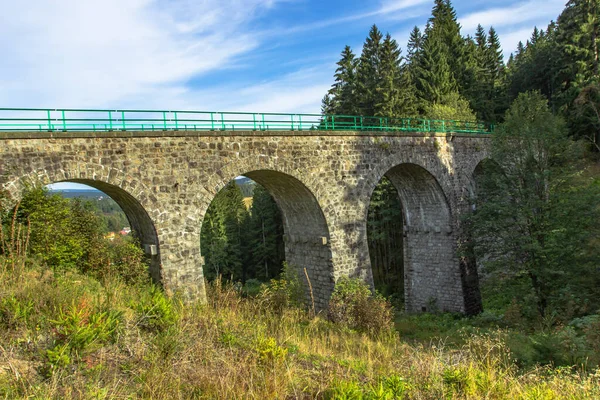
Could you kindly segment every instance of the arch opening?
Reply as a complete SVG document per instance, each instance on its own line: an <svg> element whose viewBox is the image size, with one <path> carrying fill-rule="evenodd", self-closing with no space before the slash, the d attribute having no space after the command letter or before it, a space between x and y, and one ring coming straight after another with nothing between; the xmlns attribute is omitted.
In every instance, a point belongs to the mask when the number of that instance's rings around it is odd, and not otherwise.
<svg viewBox="0 0 600 400"><path fill-rule="evenodd" d="M264 198L266 193L272 200L276 210L268 211L272 214L280 214L273 220L279 219L280 230L276 232L266 232L259 220L252 226L246 223L248 237L253 238L254 246L248 247L246 256L254 259L254 268L258 268L256 261L261 259L260 251L265 250L260 244L264 235L274 237L280 236L281 241L273 251L282 251L279 255L281 261L285 260L289 266L305 284L307 301L312 301L308 286L312 287L312 294L317 310L326 308L334 285L330 237L324 215L314 195L301 181L287 174L271 170L253 170L242 175L255 183L254 192L255 197L258 190L263 192L259 194ZM205 262L205 272L209 278L215 271L207 272L207 262L216 265L209 260L221 249L203 242L209 239L205 233L210 223L212 203L204 217L201 239L201 249ZM262 269L266 272L253 271L254 275L260 278L271 278L275 269L271 266L267 265ZM218 196L224 191L236 192L229 184L222 189ZM259 210L252 210L253 204L248 211L248 218L252 219L252 213ZM242 271L239 280L250 277L250 273L244 276ZM241 218L238 226L245 226ZM239 197L239 194L231 193L230 196ZM275 268L280 272L281 264ZM305 275L311 281L309 286Z"/></svg>
<svg viewBox="0 0 600 400"><path fill-rule="evenodd" d="M52 188L56 188L57 183L64 188L66 184L72 183L95 189L101 193L106 195L116 203L128 222L128 226L123 226L120 233L133 236L137 239L145 255L150 276L156 284L162 284L161 273L161 262L158 236L153 222L144 207L133 196L123 189L111 184L101 181L86 179L70 179L56 182L48 185ZM124 219L118 217L118 210L107 204L117 215L117 221L107 224L116 224Z"/></svg>
<svg viewBox="0 0 600 400"><path fill-rule="evenodd" d="M444 192L437 180L428 170L416 164L406 163L394 166L383 175L397 191L401 212L402 240L397 240L396 245L402 246L402 266L405 309L409 312L462 311L464 307L460 293L462 293L460 272L456 255L456 246L453 234L451 210ZM371 259L375 258L370 253Z"/></svg>

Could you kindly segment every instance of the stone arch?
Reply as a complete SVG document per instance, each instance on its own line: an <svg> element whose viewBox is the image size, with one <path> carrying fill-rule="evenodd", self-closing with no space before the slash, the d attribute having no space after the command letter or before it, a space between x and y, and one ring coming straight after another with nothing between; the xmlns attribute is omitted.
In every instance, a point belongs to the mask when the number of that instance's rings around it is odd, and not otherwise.
<svg viewBox="0 0 600 400"><path fill-rule="evenodd" d="M266 189L274 199L281 212L284 228L285 257L287 262L297 268L297 272L302 281L306 282L304 271L308 274L313 293L315 307L319 310L326 308L334 286L334 274L329 230L325 215L319 202L313 190L287 165L283 167L277 165L266 160L256 162L246 159L224 166L210 181L215 194L229 182L238 176L243 175L255 181ZM202 211L202 217L210 203L206 203ZM307 291L307 299L311 301L310 293Z"/></svg>
<svg viewBox="0 0 600 400"><path fill-rule="evenodd" d="M461 311L465 308L461 297L455 294L462 292L460 272L456 255L456 243L454 236L452 208L445 192L437 177L422 165L410 162L402 162L389 168L384 174L391 182L398 192L402 206L402 211L404 222L404 272L405 306L408 312L433 311Z"/></svg>
<svg viewBox="0 0 600 400"><path fill-rule="evenodd" d="M9 193L10 201L15 202L20 198L24 190L31 187L39 187L54 183L70 182L88 185L103 192L114 200L121 208L125 214L133 230L138 236L149 261L149 272L154 282L162 284L160 248L158 236L154 221L143 204L152 201L146 196L147 190L140 182L127 180L120 171L98 165L88 164L85 168L74 170L64 166L26 173L2 186Z"/></svg>
<svg viewBox="0 0 600 400"><path fill-rule="evenodd" d="M481 189L480 184L481 178L486 171L491 169L502 172L502 168L493 158L486 157L479 160L475 166L470 172L467 177L469 179L468 186L469 198L469 202L471 206L471 210L475 210L476 206L476 199Z"/></svg>

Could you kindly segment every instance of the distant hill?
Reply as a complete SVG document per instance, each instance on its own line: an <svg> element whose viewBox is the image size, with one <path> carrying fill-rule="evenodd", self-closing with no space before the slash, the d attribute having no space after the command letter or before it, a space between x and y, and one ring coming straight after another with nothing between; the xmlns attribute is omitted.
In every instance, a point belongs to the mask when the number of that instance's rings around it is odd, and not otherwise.
<svg viewBox="0 0 600 400"><path fill-rule="evenodd" d="M104 193L96 189L91 188L89 189L57 189L49 190L49 193L54 194L58 194L65 198L78 198L95 199L99 199L105 197L109 197Z"/></svg>

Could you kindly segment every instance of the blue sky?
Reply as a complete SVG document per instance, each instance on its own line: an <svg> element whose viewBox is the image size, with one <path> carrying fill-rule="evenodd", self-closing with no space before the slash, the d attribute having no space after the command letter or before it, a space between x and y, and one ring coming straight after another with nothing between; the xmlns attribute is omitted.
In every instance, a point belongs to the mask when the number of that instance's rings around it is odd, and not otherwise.
<svg viewBox="0 0 600 400"><path fill-rule="evenodd" d="M3 56L0 62L0 107L133 108L274 112L319 112L321 98L332 83L335 64L343 47L347 44L358 54L371 25L375 23L384 32L388 32L405 48L408 35L413 26L423 27L430 15L434 0L320 0L30 0L26 1L0 0L0 51ZM549 21L558 17L566 0L463 0L454 2L464 35L473 33L478 22L487 29L493 25L499 33L506 58L520 40L526 41L535 26L545 28Z"/></svg>

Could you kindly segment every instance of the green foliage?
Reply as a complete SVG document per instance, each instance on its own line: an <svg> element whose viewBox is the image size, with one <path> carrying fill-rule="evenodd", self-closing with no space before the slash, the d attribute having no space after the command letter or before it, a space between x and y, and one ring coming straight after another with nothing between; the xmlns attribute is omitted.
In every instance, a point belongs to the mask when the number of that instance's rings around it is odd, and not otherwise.
<svg viewBox="0 0 600 400"><path fill-rule="evenodd" d="M272 279L268 285L262 286L262 290L260 296L274 311L279 312L288 307L299 307L305 304L305 289L299 278L298 272L295 266L284 263L282 273L280 279Z"/></svg>
<svg viewBox="0 0 600 400"><path fill-rule="evenodd" d="M393 310L389 302L379 294L373 295L370 288L362 280L358 279L341 278L337 282L333 293L329 302L328 313L330 319L334 322L345 325L352 329L366 332L375 335L387 333L391 330Z"/></svg>
<svg viewBox="0 0 600 400"><path fill-rule="evenodd" d="M403 302L404 283L403 278L404 274L403 263L403 226L402 207L398 193L388 178L384 177L376 187L373 192L369 206L367 221L367 227L369 252L374 282L376 289L386 296L394 296L399 302Z"/></svg>
<svg viewBox="0 0 600 400"><path fill-rule="evenodd" d="M149 281L148 266L146 263L144 253L137 239L130 237L118 237L113 240L99 240L89 252L89 257L87 263L83 266L83 271L92 275L101 280L111 279L117 277L124 280L128 284L141 284Z"/></svg>
<svg viewBox="0 0 600 400"><path fill-rule="evenodd" d="M288 349L278 345L276 340L272 337L259 337L256 346L256 350L258 353L259 361L263 363L279 363L285 361L288 353Z"/></svg>
<svg viewBox="0 0 600 400"><path fill-rule="evenodd" d="M26 248L29 254L39 260L48 267L56 271L76 270L89 273L100 279L120 278L129 283L138 283L147 281L149 277L145 256L137 240L132 238L116 238L113 242L104 238L105 226L104 221L94 203L77 198L69 199L50 193L45 189L33 189L24 194L23 198L14 211L13 226L18 226L17 231L22 235L20 249ZM8 241L5 246L8 252Z"/></svg>
<svg viewBox="0 0 600 400"><path fill-rule="evenodd" d="M425 107L426 118L438 120L450 120L470 122L474 122L477 120L476 116L470 107L469 102L457 93L455 92L451 92L441 98L439 102L435 102Z"/></svg>
<svg viewBox="0 0 600 400"><path fill-rule="evenodd" d="M343 380L336 381L328 391L326 395L326 399L339 400L392 400L405 398L411 386L405 379L397 375L391 375L389 376L380 378L378 382L367 385L362 385L355 381Z"/></svg>
<svg viewBox="0 0 600 400"><path fill-rule="evenodd" d="M143 329L154 332L161 332L167 330L177 322L177 314L172 301L166 297L160 288L156 286L152 286L150 291L144 293L144 296L135 303L135 308L138 315L138 325Z"/></svg>
<svg viewBox="0 0 600 400"><path fill-rule="evenodd" d="M28 322L34 310L34 302L30 299L21 299L14 296L8 296L0 299L0 322L6 326L11 328L15 328L20 325L27 325Z"/></svg>
<svg viewBox="0 0 600 400"><path fill-rule="evenodd" d="M66 344L70 352L79 357L84 351L88 351L95 346L99 346L115 339L121 328L122 313L113 310L100 312L94 310L86 300L84 299L78 304L73 304L65 309L61 309L57 319L49 322L54 326L55 338L55 342L58 346Z"/></svg>
<svg viewBox="0 0 600 400"><path fill-rule="evenodd" d="M599 236L600 191L597 178L583 178L581 170L573 160L577 159L577 146L568 139L563 121L551 113L544 98L538 93L520 94L506 114L505 121L497 130L492 142L492 157L500 168L488 168L481 180L477 211L473 216L474 238L486 271L498 279L519 280L527 284L526 290L514 295L523 303L534 302L539 316L544 319L548 309L559 310L568 303L563 300L568 296L581 304L591 301L597 307L598 262L600 255L593 245Z"/></svg>
<svg viewBox="0 0 600 400"><path fill-rule="evenodd" d="M265 281L278 276L284 258L283 235L283 226L280 212L275 202L266 189L257 184L253 185L254 189L251 209L247 209L243 202L241 191L235 182L232 182L217 194L206 212L202 227L201 240L201 251L205 258L204 272L207 279L211 281L221 275L227 279L245 282L250 279L257 279Z"/></svg>

